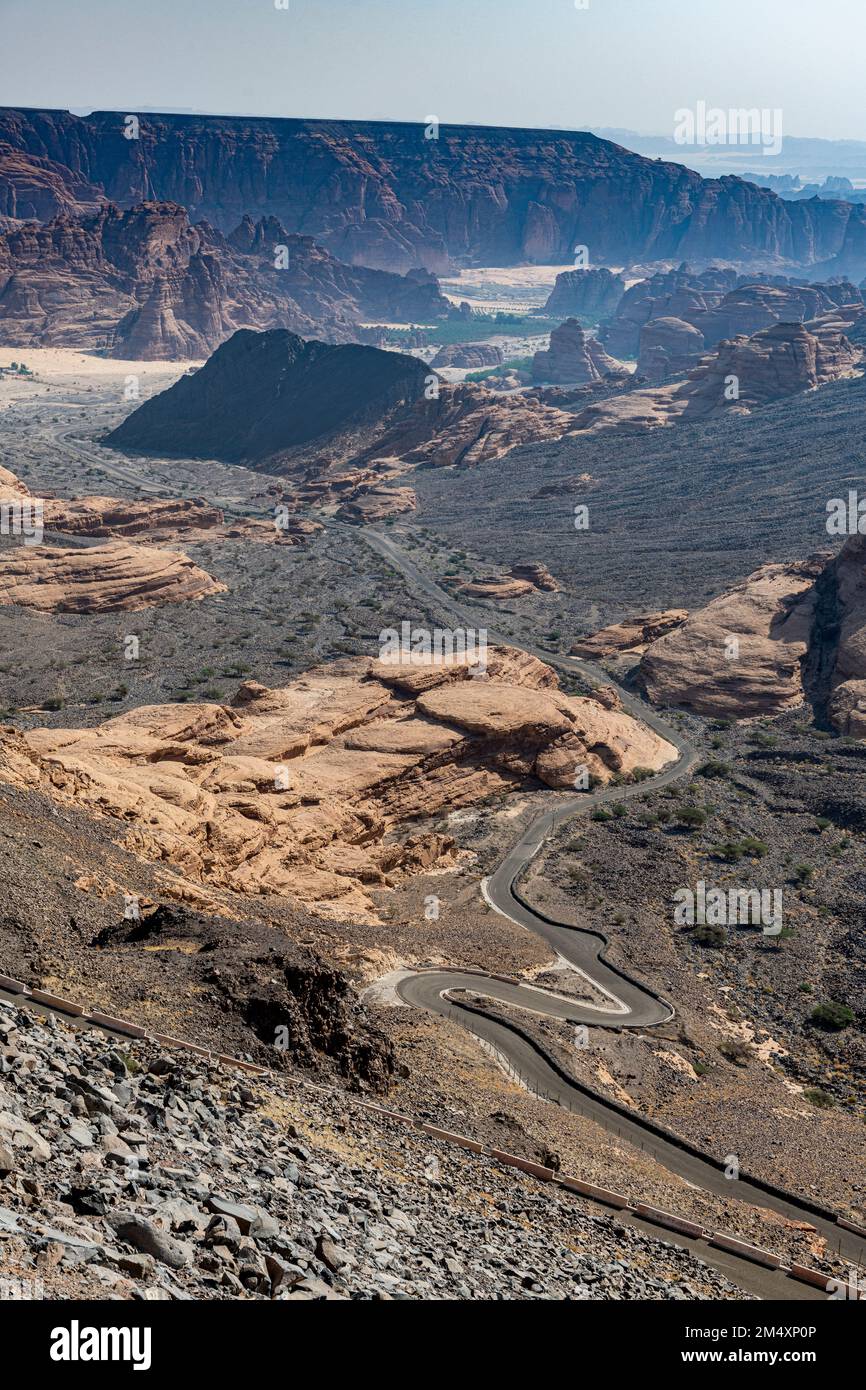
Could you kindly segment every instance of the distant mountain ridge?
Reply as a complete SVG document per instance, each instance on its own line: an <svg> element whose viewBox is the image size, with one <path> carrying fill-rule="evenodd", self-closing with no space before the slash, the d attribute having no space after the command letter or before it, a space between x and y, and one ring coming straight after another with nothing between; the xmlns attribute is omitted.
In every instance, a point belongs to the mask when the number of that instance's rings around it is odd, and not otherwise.
<svg viewBox="0 0 866 1390"><path fill-rule="evenodd" d="M427 140L423 124L140 114L135 139L124 138L126 113L97 112L84 119L63 111L0 109L0 215L15 218L52 215L77 197L106 197L124 208L148 200L172 201L226 233L244 217L276 216L288 232L310 235L343 261L394 270L424 267L438 272L459 265L570 262L578 245L587 245L593 263L619 265L668 259L818 268L821 275L843 273L861 278L866 269L866 208L820 200L792 204L735 177L707 180L680 164L649 160L589 133L444 125Z"/></svg>

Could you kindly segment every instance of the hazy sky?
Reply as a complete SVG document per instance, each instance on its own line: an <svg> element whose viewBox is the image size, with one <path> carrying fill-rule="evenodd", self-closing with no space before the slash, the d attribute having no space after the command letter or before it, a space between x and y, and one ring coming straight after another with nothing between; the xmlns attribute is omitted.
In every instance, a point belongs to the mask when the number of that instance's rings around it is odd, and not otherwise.
<svg viewBox="0 0 866 1390"><path fill-rule="evenodd" d="M193 110L271 115L422 120L431 114L446 122L574 127L615 126L671 135L674 111L703 99L713 107L782 107L786 134L866 139L866 102L863 98L866 0L591 0L584 11L571 0L288 0L288 9L275 8L283 0L0 0L0 104L81 108Z"/></svg>

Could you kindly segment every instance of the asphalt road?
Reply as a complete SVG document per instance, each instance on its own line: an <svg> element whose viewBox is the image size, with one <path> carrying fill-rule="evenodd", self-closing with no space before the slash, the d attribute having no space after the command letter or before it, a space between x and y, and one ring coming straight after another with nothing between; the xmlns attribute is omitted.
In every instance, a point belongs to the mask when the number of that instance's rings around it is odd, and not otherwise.
<svg viewBox="0 0 866 1390"><path fill-rule="evenodd" d="M665 1168L705 1191L773 1210L793 1220L812 1223L844 1257L860 1263L866 1255L863 1238L838 1228L830 1212L822 1216L806 1202L769 1192L747 1179L727 1179L722 1161L659 1131L652 1121L603 1098L569 1077L540 1046L524 1033L454 999L456 991L470 991L547 1017L615 1029L646 1028L671 1020L675 1008L631 976L611 966L604 958L607 941L601 934L560 923L531 908L520 895L516 881L554 827L573 817L586 815L605 801L643 795L686 776L698 758L695 749L654 711L593 664L530 646L512 637L499 636L488 627L488 641L518 647L562 671L578 675L591 686L614 686L625 709L673 745L679 756L655 776L636 784L580 793L534 820L484 885L486 898L498 912L538 935L607 996L603 1008L579 1003L538 988L459 969L426 970L404 977L397 989L406 1003L456 1019L496 1050L524 1084L547 1100L587 1117L648 1153ZM369 528L355 532L408 579L412 587L457 619L455 626L487 627L489 616L483 610L460 606L387 537ZM778 1274L761 1273L761 1297L790 1298L791 1282Z"/></svg>

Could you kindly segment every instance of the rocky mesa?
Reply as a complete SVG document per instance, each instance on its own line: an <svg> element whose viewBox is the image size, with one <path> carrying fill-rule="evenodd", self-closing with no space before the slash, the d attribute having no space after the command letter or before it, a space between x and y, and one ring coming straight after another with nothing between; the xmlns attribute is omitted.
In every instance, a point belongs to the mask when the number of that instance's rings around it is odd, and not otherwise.
<svg viewBox="0 0 866 1390"><path fill-rule="evenodd" d="M498 792L543 786L573 790L580 766L601 782L645 768L659 768L676 756L674 748L619 709L616 697L580 698L562 695L552 670L536 659L509 648L489 649L484 670L465 658L350 659L314 670L280 690L246 682L232 703L138 707L94 728L3 732L0 780L42 789L47 795L119 821L123 846L153 863L165 863L190 881L247 893L284 895L338 916L373 910L370 889L385 888L410 872L455 864L454 844L440 831L424 829L424 822Z"/></svg>

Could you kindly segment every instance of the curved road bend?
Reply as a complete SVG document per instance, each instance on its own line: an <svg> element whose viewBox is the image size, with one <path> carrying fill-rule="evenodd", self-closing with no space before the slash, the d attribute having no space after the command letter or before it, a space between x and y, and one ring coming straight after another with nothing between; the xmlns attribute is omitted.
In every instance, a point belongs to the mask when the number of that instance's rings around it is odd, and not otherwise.
<svg viewBox="0 0 866 1390"><path fill-rule="evenodd" d="M599 933L559 923L529 906L517 890L516 881L556 824L589 812L602 802L644 795L686 775L698 756L681 734L597 666L575 658L550 653L488 629L489 642L517 647L561 670L581 676L590 686L613 686L628 711L674 746L680 756L657 775L640 783L579 794L534 820L486 883L486 898L499 913L538 935L607 997L602 1007L576 1002L542 989L456 969L428 970L406 977L397 988L402 998L412 1005L450 1017L459 1009L468 1029L491 1045L531 1086L555 1102L588 1118L646 1151L665 1168L705 1191L776 1211L792 1220L810 1222L846 1259L863 1261L864 1239L837 1226L831 1216L812 1211L808 1202L770 1193L746 1179L734 1180L724 1177L724 1165L693 1147L657 1132L654 1122L608 1101L564 1074L540 1046L524 1034L448 997L451 992L466 990L552 1018L613 1029L650 1027L672 1019L674 1008L640 983L605 961L606 939ZM456 614L461 626L485 627L488 620L483 610L462 608L386 536L366 528L344 528L358 534L438 607Z"/></svg>
<svg viewBox="0 0 866 1390"><path fill-rule="evenodd" d="M555 809L535 819L485 885L488 899L498 912L539 935L576 970L585 974L608 1000L602 1008L582 1004L540 989L455 970L418 973L402 981L399 991L408 1003L447 1016L459 1008L470 1030L487 1041L537 1090L641 1147L667 1168L706 1190L772 1208L788 1216L813 1223L846 1258L864 1260L863 1241L796 1203L770 1195L746 1182L727 1181L711 1157L691 1152L653 1132L652 1123L620 1110L559 1072L541 1048L517 1031L446 998L448 991L469 990L555 1018L613 1028L651 1026L671 1019L674 1010L645 987L604 961L605 939L599 934L557 922L532 909L519 895L515 880L555 826L570 817L586 814L605 800L622 800L674 782L690 770L697 756L688 743L637 697L622 688L601 668L576 658L555 654L486 628L490 642L517 647L564 672L578 675L591 687L614 686L625 709L677 748L678 758L656 776L637 785L603 789L560 801ZM387 537L368 528L334 526L365 541L439 607L455 614L461 626L487 627L488 614L479 609L462 608ZM711 1258L743 1287L764 1297L807 1298L819 1292L716 1250ZM84 462L153 494L165 491L164 485L148 484L139 474L91 452L90 441L81 440L79 426L57 430L57 442ZM697 1249L706 1260L710 1255L703 1244L669 1233L666 1238Z"/></svg>

